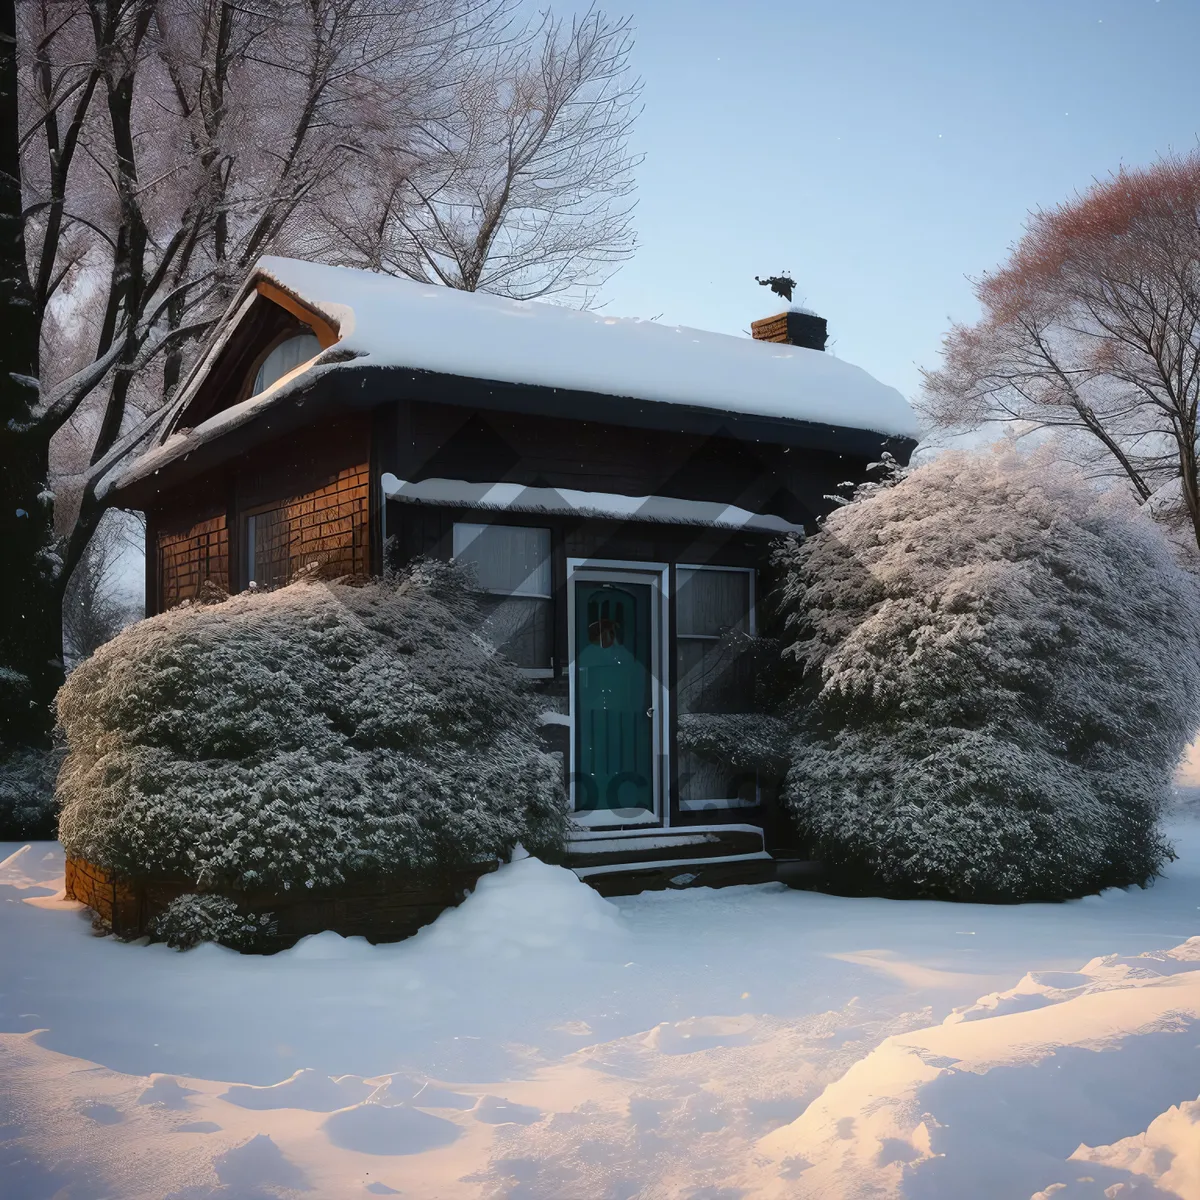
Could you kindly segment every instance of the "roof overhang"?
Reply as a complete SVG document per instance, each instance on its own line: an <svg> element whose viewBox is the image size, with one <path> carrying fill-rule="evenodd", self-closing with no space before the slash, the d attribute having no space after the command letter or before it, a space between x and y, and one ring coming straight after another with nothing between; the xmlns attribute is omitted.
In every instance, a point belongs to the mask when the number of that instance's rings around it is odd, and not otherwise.
<svg viewBox="0 0 1200 1200"><path fill-rule="evenodd" d="M835 456L872 461L886 451L905 463L916 445L914 439L871 432L857 428L715 410L711 408L521 384L483 380L405 368L343 362L309 379L302 377L268 403L249 405L244 416L231 409L141 456L115 482L111 494L122 507L151 508L156 497L255 448L313 423L399 401L420 401L607 424L634 429L661 430L813 450Z"/></svg>
<svg viewBox="0 0 1200 1200"><path fill-rule="evenodd" d="M322 349L328 349L338 341L341 335L339 327L322 313L275 282L262 278L258 278L253 282L254 290L260 295L274 302L311 327Z"/></svg>

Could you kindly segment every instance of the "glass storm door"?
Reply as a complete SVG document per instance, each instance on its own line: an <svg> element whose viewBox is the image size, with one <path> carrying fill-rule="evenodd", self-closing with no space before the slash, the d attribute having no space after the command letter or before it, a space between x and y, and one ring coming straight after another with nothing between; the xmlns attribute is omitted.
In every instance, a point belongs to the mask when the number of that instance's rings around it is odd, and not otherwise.
<svg viewBox="0 0 1200 1200"><path fill-rule="evenodd" d="M652 666L652 589L648 583L575 581L575 668L576 810L654 810L654 749L655 681Z"/></svg>

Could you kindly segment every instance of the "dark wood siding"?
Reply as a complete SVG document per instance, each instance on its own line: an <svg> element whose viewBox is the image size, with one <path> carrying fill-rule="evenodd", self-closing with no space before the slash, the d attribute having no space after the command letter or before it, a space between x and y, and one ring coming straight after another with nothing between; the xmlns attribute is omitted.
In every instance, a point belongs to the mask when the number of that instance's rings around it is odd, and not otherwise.
<svg viewBox="0 0 1200 1200"><path fill-rule="evenodd" d="M257 509L260 530L269 530L270 546L263 547L264 538L260 535L259 548L276 565L276 577L287 579L303 568L318 566L325 574L366 576L370 573L369 468L366 462L343 469L321 487ZM244 569L249 573L248 557Z"/></svg>
<svg viewBox="0 0 1200 1200"><path fill-rule="evenodd" d="M772 539L770 535L748 534L730 530L704 529L658 522L618 521L533 513L515 513L392 501L387 504L386 525L394 563L404 563L422 555L448 559L452 551L452 529L455 521L490 522L550 528L556 546L564 557L740 566L760 566Z"/></svg>
<svg viewBox="0 0 1200 1200"><path fill-rule="evenodd" d="M333 574L367 575L377 568L371 551L370 414L357 414L351 419L315 426L252 452L165 497L148 513L154 566L147 576L155 581L155 594L147 597L148 611L159 611L196 596L205 578L231 592L245 587L250 582L244 542L244 518L250 513L275 513L272 527L280 540L277 553L284 575L314 563Z"/></svg>
<svg viewBox="0 0 1200 1200"><path fill-rule="evenodd" d="M241 511L285 499L309 494L327 486L345 468L368 464L370 457L370 414L355 414L341 420L310 426L231 461L228 471L236 489L236 502Z"/></svg>
<svg viewBox="0 0 1200 1200"><path fill-rule="evenodd" d="M407 480L443 478L565 488L633 495L661 495L731 504L756 512L776 515L797 524L811 524L832 506L825 498L844 480L859 476L866 462L830 453L748 441L720 434L706 435L616 426L588 420L583 412L559 418L471 409L454 405L415 401L398 403L395 420L380 435L379 468Z"/></svg>
<svg viewBox="0 0 1200 1200"><path fill-rule="evenodd" d="M184 530L170 531L159 530L156 537L156 549L159 567L156 603L157 610L165 610L184 600L196 598L204 581L210 581L223 590L229 590L229 540L225 513L219 513Z"/></svg>

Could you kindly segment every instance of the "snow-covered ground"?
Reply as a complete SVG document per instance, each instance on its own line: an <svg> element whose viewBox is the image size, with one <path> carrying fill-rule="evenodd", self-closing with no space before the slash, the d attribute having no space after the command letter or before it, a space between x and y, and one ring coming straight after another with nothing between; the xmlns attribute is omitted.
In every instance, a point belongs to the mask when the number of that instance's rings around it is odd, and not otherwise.
<svg viewBox="0 0 1200 1200"><path fill-rule="evenodd" d="M525 859L486 879L466 903L405 944L377 947L323 933L274 958L246 957L209 945L187 953L93 937L86 915L60 899L62 852L52 843L0 846L0 1196L5 1200L175 1200L374 1196L567 1200L738 1200L754 1197L1050 1198L1200 1197L1200 809L1171 822L1180 858L1150 890L1115 891L1060 906L987 907L837 898L768 886L650 894L608 903L561 870Z"/></svg>

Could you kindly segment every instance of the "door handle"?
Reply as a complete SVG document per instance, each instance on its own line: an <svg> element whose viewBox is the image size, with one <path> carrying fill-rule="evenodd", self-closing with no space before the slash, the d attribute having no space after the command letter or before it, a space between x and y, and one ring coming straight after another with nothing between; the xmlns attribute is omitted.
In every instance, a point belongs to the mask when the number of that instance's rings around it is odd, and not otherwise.
<svg viewBox="0 0 1200 1200"><path fill-rule="evenodd" d="M653 718L656 709L652 706L646 709L646 714L647 718L653 719Z"/></svg>

